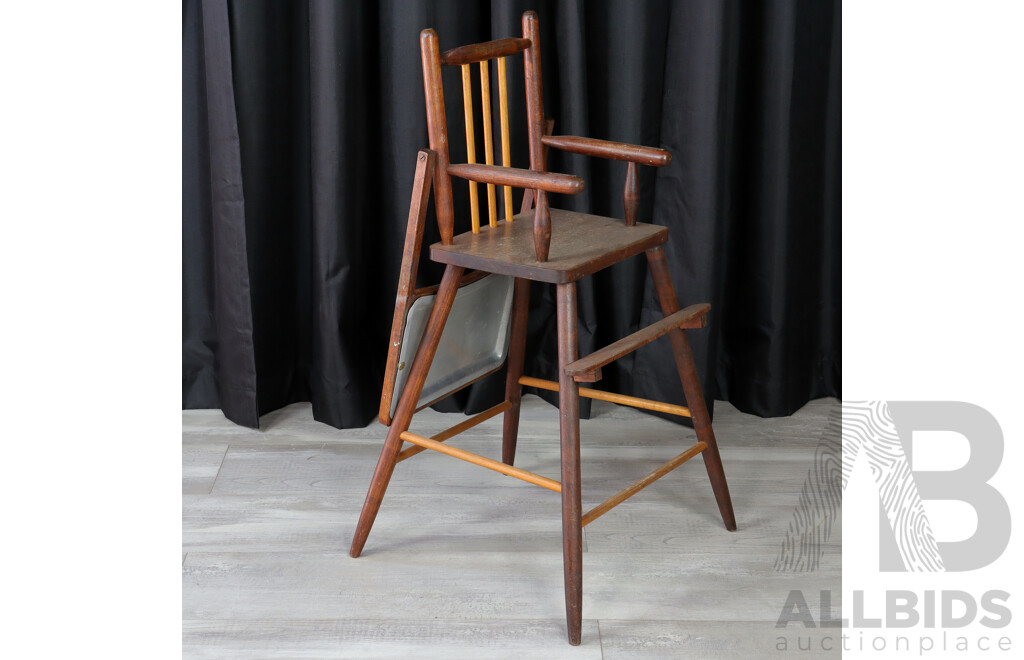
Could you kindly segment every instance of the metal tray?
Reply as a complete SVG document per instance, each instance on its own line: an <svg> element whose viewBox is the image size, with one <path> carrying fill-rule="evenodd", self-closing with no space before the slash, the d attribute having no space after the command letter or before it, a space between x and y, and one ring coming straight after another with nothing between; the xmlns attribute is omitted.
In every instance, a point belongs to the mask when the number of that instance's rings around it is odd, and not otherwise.
<svg viewBox="0 0 1024 660"><path fill-rule="evenodd" d="M507 356L514 278L506 276L491 274L462 287L458 290L434 359L416 408L420 408L442 399L474 381L501 367ZM390 412L393 417L435 300L436 295L426 295L415 300L408 311L400 352Z"/></svg>

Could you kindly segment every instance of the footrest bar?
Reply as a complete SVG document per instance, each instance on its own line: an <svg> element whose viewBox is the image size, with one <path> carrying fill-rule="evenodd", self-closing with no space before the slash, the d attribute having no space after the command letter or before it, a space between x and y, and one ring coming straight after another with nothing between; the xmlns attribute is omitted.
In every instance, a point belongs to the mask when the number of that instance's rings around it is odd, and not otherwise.
<svg viewBox="0 0 1024 660"><path fill-rule="evenodd" d="M597 390L591 388L579 387L579 396L594 399L685 417L691 417L691 412L687 407L605 391ZM557 382L526 376L521 376L518 382L522 385L557 392L559 387Z"/></svg>
<svg viewBox="0 0 1024 660"><path fill-rule="evenodd" d="M513 403L506 401L467 419L454 426L439 433L429 438L438 442L443 442L511 408ZM398 454L397 462L400 462L417 454L425 450L425 447L419 446L413 446L405 449Z"/></svg>
<svg viewBox="0 0 1024 660"><path fill-rule="evenodd" d="M595 382L601 379L601 367L613 362L664 335L679 328L701 328L706 324L706 316L711 304L701 303L691 305L664 318L565 366L564 371L578 382Z"/></svg>
<svg viewBox="0 0 1024 660"><path fill-rule="evenodd" d="M691 448L671 459L638 481L592 509L582 516L581 525L585 526L633 495L706 449L707 445L703 442L698 442Z"/></svg>
<svg viewBox="0 0 1024 660"><path fill-rule="evenodd" d="M445 445L440 442L406 431L399 436L404 440L428 449L457 458L548 489L557 492L561 493L561 484L548 478L463 450Z"/></svg>

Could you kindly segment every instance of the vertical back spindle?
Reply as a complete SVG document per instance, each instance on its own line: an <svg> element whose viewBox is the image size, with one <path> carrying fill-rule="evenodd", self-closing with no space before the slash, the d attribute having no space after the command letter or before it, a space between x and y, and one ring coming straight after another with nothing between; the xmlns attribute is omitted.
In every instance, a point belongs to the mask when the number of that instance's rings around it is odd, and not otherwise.
<svg viewBox="0 0 1024 660"><path fill-rule="evenodd" d="M470 64L461 65L462 74L465 126L467 146L467 162L476 164L475 143L475 135L473 121L471 79ZM477 183L470 180L469 185L471 212L471 224L473 233L480 233L480 227L479 208Z"/></svg>
<svg viewBox="0 0 1024 660"><path fill-rule="evenodd" d="M508 98L506 68L506 57L497 58L498 66L498 73L499 93L502 163L503 167L511 167ZM505 220L511 223L513 218L512 207L512 189L510 185L503 188L505 215Z"/></svg>
<svg viewBox="0 0 1024 660"><path fill-rule="evenodd" d="M480 70L485 156L485 164L494 165L493 137L489 67L487 60L483 60L479 63ZM497 227L496 189L494 184L488 183L487 188L488 206L488 219L490 227Z"/></svg>
<svg viewBox="0 0 1024 660"><path fill-rule="evenodd" d="M522 18L524 36L531 44L524 54L524 68L526 87L526 102L529 133L530 170L541 172L545 171L543 136L545 128L545 121L542 98L542 79L540 63L540 42L537 13L533 11L526 11ZM533 233L537 260L542 262L547 260L551 235L550 218L547 206L547 196L544 190L536 190L534 201Z"/></svg>
<svg viewBox="0 0 1024 660"><path fill-rule="evenodd" d="M439 231L443 245L451 245L453 241L454 215L450 175L446 174L449 163L449 154L446 115L442 90L441 59L436 32L432 29L426 29L420 34L421 50L429 142L430 147L436 154L437 161L434 170L433 192Z"/></svg>

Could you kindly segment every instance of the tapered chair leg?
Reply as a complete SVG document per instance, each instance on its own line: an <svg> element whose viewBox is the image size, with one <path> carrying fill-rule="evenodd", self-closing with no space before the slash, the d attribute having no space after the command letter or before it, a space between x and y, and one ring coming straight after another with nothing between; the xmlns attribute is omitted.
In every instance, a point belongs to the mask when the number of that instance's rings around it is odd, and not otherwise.
<svg viewBox="0 0 1024 660"><path fill-rule="evenodd" d="M403 442L400 435L408 429L447 320L457 292L464 268L453 266L447 266L441 282L425 329L415 356L369 487L368 491L351 545L350 554L354 558L360 555L381 504L396 463L397 457Z"/></svg>
<svg viewBox="0 0 1024 660"><path fill-rule="evenodd" d="M510 344L508 356L505 398L511 403L511 407L504 412L502 459L507 465L513 465L516 449L521 405L522 387L519 382L524 370L526 334L529 308L530 281L522 278L517 278L514 287L514 294L511 312Z"/></svg>
<svg viewBox="0 0 1024 660"><path fill-rule="evenodd" d="M726 528L730 531L736 531L736 522L730 495L719 451L701 387L696 367L687 338L683 330L677 329L668 333L684 393L698 439L706 443L708 448L702 454L716 500ZM676 312L679 307L663 250L661 246L647 251L649 265L663 315L667 316Z"/></svg>
<svg viewBox="0 0 1024 660"><path fill-rule="evenodd" d="M570 283L557 285L557 323L559 370L559 393L563 554L566 610L569 644L578 645L581 641L582 605L582 516L581 497L579 399L578 385L573 378L565 373L564 367L578 358L576 283Z"/></svg>

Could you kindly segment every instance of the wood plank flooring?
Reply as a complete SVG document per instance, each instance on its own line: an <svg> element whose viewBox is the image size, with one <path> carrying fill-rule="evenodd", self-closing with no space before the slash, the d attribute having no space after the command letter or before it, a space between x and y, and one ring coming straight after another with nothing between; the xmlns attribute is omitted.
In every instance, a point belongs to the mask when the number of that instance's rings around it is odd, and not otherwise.
<svg viewBox="0 0 1024 660"><path fill-rule="evenodd" d="M699 456L584 529L584 644L572 648L565 642L559 495L429 451L399 464L361 559L351 559L346 553L385 431L379 424L343 432L313 421L309 404L296 404L263 417L260 432L233 425L218 411L183 411L183 641L185 658L615 658L749 658L769 653L786 658L775 647L781 635L800 658L839 657L838 653L796 651L797 628L774 628L790 590L801 589L812 612L818 612L819 591L832 590L834 611L840 607L841 531L837 525L816 572L776 572L774 565L835 399L812 401L790 418L760 419L717 401L715 423L740 529L733 534L724 529ZM584 508L600 502L695 442L693 430L626 408L595 401L592 418L581 422ZM525 397L516 466L558 479L558 411L535 396ZM501 416L449 441L461 448L500 458ZM412 430L428 436L464 419L427 410L416 417Z"/></svg>

